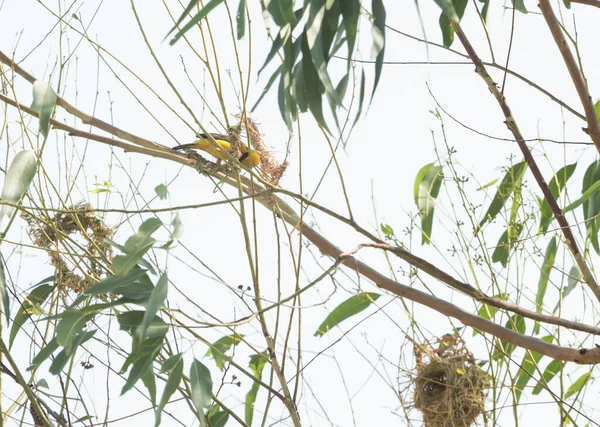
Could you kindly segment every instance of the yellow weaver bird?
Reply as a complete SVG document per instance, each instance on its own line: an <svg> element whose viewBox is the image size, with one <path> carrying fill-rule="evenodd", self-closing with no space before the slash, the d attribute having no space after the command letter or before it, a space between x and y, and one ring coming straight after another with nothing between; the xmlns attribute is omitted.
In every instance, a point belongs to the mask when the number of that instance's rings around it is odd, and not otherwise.
<svg viewBox="0 0 600 427"><path fill-rule="evenodd" d="M172 150L194 149L198 149L206 152L218 159L218 165L223 160L229 160L229 151L231 148L231 144L229 136L225 134L220 134L212 133L211 135L215 140L219 147L216 146L209 138L206 134L202 133L197 135L199 139L192 143L180 145L172 148ZM250 152L248 147L245 143L240 143L239 150L241 154L238 159L240 163L249 168L256 167L260 162L260 155L255 151Z"/></svg>

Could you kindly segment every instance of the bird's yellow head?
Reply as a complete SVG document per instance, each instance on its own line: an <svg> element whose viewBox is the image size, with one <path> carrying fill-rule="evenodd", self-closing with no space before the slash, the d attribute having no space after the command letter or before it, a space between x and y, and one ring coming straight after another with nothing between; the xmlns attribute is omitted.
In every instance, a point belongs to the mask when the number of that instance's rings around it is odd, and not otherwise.
<svg viewBox="0 0 600 427"><path fill-rule="evenodd" d="M242 144L240 147L241 155L238 160L245 166L249 168L253 168L259 165L260 161L260 156L257 152L253 150L254 151L249 152L247 145Z"/></svg>

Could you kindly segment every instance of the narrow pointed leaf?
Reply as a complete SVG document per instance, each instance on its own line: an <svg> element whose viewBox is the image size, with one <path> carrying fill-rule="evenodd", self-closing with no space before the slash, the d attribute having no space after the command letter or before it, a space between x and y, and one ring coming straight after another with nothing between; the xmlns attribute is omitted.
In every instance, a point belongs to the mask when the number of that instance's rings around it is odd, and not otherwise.
<svg viewBox="0 0 600 427"><path fill-rule="evenodd" d="M175 44L184 34L197 24L211 12L215 8L225 0L211 0L195 15L194 15L188 23L176 33L169 43L171 45ZM171 31L172 31L176 28L174 27ZM195 3L199 3L196 0ZM181 17L179 21L182 21ZM185 15L185 11L183 16Z"/></svg>
<svg viewBox="0 0 600 427"><path fill-rule="evenodd" d="M225 427L229 418L229 413L228 413L224 411L220 411L213 414L209 417L209 423L210 427Z"/></svg>
<svg viewBox="0 0 600 427"><path fill-rule="evenodd" d="M371 99L372 98L377 88L382 73L385 50L386 22L386 11L382 0L372 0L372 10L373 16L372 33L373 43L371 52L371 56L375 59L375 76Z"/></svg>
<svg viewBox="0 0 600 427"><path fill-rule="evenodd" d="M532 392L533 395L538 395L545 387L545 385L549 383L556 375L562 369L563 363L562 361L555 359L550 362L544 371L542 375L543 380L540 379L534 388Z"/></svg>
<svg viewBox="0 0 600 427"><path fill-rule="evenodd" d="M50 126L50 119L55 106L57 97L56 94L50 85L46 82L36 80L33 84L33 102L31 108L39 114L39 132L46 138L49 132Z"/></svg>
<svg viewBox="0 0 600 427"><path fill-rule="evenodd" d="M237 39L239 40L243 38L245 33L246 17L246 0L240 0L236 16L237 32Z"/></svg>
<svg viewBox="0 0 600 427"><path fill-rule="evenodd" d="M113 260L112 267L116 274L124 275L137 265L142 259L146 252L151 249L156 240L151 236L157 229L162 226L162 222L157 218L150 218L141 224L136 234L128 238L124 246L125 255L121 255L115 256Z"/></svg>
<svg viewBox="0 0 600 427"><path fill-rule="evenodd" d="M516 346L505 341L496 339L496 347L492 355L492 359L500 362L504 360L505 358L509 358L516 348ZM522 316L515 314L506 322L505 327L509 329L513 330L521 334L525 334L526 330L526 325L525 320Z"/></svg>
<svg viewBox="0 0 600 427"><path fill-rule="evenodd" d="M570 269L567 281L567 286L562 289L561 296L554 309L552 314L556 314L560 307L566 298L572 291L581 281L582 274L578 266L574 265Z"/></svg>
<svg viewBox="0 0 600 427"><path fill-rule="evenodd" d="M137 328L136 333L137 338L142 342L146 337L146 333L149 326L163 305L168 293L168 281L167 274L163 273L159 279L146 305L146 310L141 325Z"/></svg>
<svg viewBox="0 0 600 427"><path fill-rule="evenodd" d="M427 244L431 243L431 236L434 216L435 200L439 194L443 178L443 168L440 166L434 166L434 162L422 167L418 173L414 183L414 198L420 213L421 219L421 224L422 244Z"/></svg>
<svg viewBox="0 0 600 427"><path fill-rule="evenodd" d="M568 389L564 397L564 400L566 400L578 393L587 383L590 379L591 377L591 373L589 372L580 376Z"/></svg>
<svg viewBox="0 0 600 427"><path fill-rule="evenodd" d="M183 370L184 364L183 359L179 358L178 362L175 365L170 371L164 388L162 396L158 405L155 412L155 427L157 427L161 424L161 420L162 412L164 408L168 402L170 398L177 389L180 383L183 376Z"/></svg>
<svg viewBox="0 0 600 427"><path fill-rule="evenodd" d="M54 289L54 286L48 284L44 284L33 289L27 297L23 301L20 308L15 317L10 331L9 340L9 348L11 347L18 332L32 315L39 315L43 313L41 306Z"/></svg>
<svg viewBox="0 0 600 427"><path fill-rule="evenodd" d="M538 283L538 288L536 296L536 310L539 314L542 311L544 298L552 269L553 269L557 251L557 240L555 235L549 243L546 249ZM538 334L540 328L539 323L536 322L534 329L534 334Z"/></svg>
<svg viewBox="0 0 600 427"><path fill-rule="evenodd" d="M339 325L343 321L359 313L369 307L373 301L377 300L382 295L371 292L364 292L357 295L355 295L349 298L336 307L325 319L314 334L314 336L322 336L334 327Z"/></svg>
<svg viewBox="0 0 600 427"><path fill-rule="evenodd" d="M212 388L213 384L210 372L201 362L196 359L195 358L190 369L190 378L192 402L197 411L201 425L205 425L205 419L204 415L205 409L209 407L212 399Z"/></svg>
<svg viewBox="0 0 600 427"><path fill-rule="evenodd" d="M16 155L12 161L9 167L5 178L1 196L2 201L13 205L17 205L28 189L37 171L37 157L34 151L28 150L23 150ZM11 216L15 210L14 206L2 205L0 212L0 220Z"/></svg>
<svg viewBox="0 0 600 427"><path fill-rule="evenodd" d="M526 351L520 367L519 375L515 387L515 397L516 403L518 403L523 392L529 381L533 378L536 371L536 368L543 355L540 353L530 351ZM543 342L551 343L554 338L552 335L548 335L541 338Z"/></svg>
<svg viewBox="0 0 600 427"><path fill-rule="evenodd" d="M583 202L583 210L587 234L587 238L591 241L592 245L598 254L600 254L600 249L598 239L598 232L600 228L600 192L596 191L600 188L600 159L590 164L585 173L582 186L582 195L580 199L570 205L565 210L576 207Z"/></svg>
<svg viewBox="0 0 600 427"><path fill-rule="evenodd" d="M240 343L244 335L236 334L225 336L219 339L212 344L206 354L208 356L212 356L217 366L220 370L224 370L225 366L225 362L230 358L225 354L231 347L236 345Z"/></svg>
<svg viewBox="0 0 600 427"><path fill-rule="evenodd" d="M258 391L259 391L260 387L259 383L255 381L246 395L245 402L245 421L248 426L252 425L253 416L255 403ZM266 351L262 353L250 356L250 361L249 366L253 373L256 379L261 380L262 376L262 372L268 359L268 355Z"/></svg>
<svg viewBox="0 0 600 427"><path fill-rule="evenodd" d="M558 199L567 182L574 172L577 165L577 163L573 163L562 168L558 171L550 181L548 185L551 192L554 198ZM545 233L553 219L553 214L547 199L545 198L541 205L540 214L540 224L538 232Z"/></svg>
<svg viewBox="0 0 600 427"><path fill-rule="evenodd" d="M526 162L521 162L508 169L501 183L498 188L494 197L487 211L479 225L479 229L487 222L492 222L504 206L509 197L518 189L520 188L527 166Z"/></svg>

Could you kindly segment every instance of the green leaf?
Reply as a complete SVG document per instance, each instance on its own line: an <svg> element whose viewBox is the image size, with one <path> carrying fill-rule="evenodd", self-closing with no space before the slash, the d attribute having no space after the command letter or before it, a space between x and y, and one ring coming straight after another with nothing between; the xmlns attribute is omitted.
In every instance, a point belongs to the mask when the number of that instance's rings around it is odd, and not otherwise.
<svg viewBox="0 0 600 427"><path fill-rule="evenodd" d="M483 7L481 11L481 14L484 20L484 22L487 22L487 15L489 8L490 0L479 0L480 3L484 3Z"/></svg>
<svg viewBox="0 0 600 427"><path fill-rule="evenodd" d="M236 15L237 33L237 39L239 40L243 38L245 33L246 17L246 0L240 0L237 11Z"/></svg>
<svg viewBox="0 0 600 427"><path fill-rule="evenodd" d="M509 224L508 229L504 232L500 238L492 255L492 261L501 263L503 267L507 267L510 252L513 248L514 243L518 241L523 228L523 225L520 223Z"/></svg>
<svg viewBox="0 0 600 427"><path fill-rule="evenodd" d="M248 426L252 426L253 413L257 394L260 388L260 384L256 381L254 381L252 387L246 395L245 402L245 421ZM249 366L257 380L261 380L262 376L262 372L268 360L268 354L267 351L250 356L250 361Z"/></svg>
<svg viewBox="0 0 600 427"><path fill-rule="evenodd" d="M131 353L127 358L120 372L123 373L127 370L128 366L132 364L132 366L125 384L121 391L121 395L125 394L128 391L136 384L138 380L152 373L153 362L163 347L163 337L159 338L146 339L141 345L139 349L135 354Z"/></svg>
<svg viewBox="0 0 600 427"><path fill-rule="evenodd" d="M157 218L150 218L141 224L136 234L128 238L124 246L125 255L114 256L112 266L115 273L123 276L133 268L140 262L147 251L151 249L156 240L151 236L157 229L162 226L162 222Z"/></svg>
<svg viewBox="0 0 600 427"><path fill-rule="evenodd" d="M37 367L48 358L57 350L59 346L57 342L56 337L54 337L43 347L40 350L37 354L33 359L29 368L27 369L30 370L34 369Z"/></svg>
<svg viewBox="0 0 600 427"><path fill-rule="evenodd" d="M586 204L588 209L592 209L596 208L596 204L597 200L588 201L591 199L596 199L599 194L596 194L600 188L600 181L596 181L590 186L585 190L580 198L573 202L563 209L563 213L568 212L578 207L583 204L584 206L584 213L586 210ZM591 221L587 223L594 221L596 215L594 215L589 217Z"/></svg>
<svg viewBox="0 0 600 427"><path fill-rule="evenodd" d="M573 163L562 168L556 173L549 183L549 188L555 200L558 199L567 182L574 172L577 165L577 163ZM553 218L553 214L547 199L545 198L541 205L539 233L545 233Z"/></svg>
<svg viewBox="0 0 600 427"><path fill-rule="evenodd" d="M155 427L159 426L161 422L161 418L162 412L167 403L168 403L169 399L177 389L180 383L183 376L183 370L184 364L183 359L179 357L178 361L170 371L169 375L165 384L164 391L158 406L155 411Z"/></svg>
<svg viewBox="0 0 600 427"><path fill-rule="evenodd" d="M244 336L236 333L231 335L225 336L219 339L212 344L206 354L206 356L212 356L217 366L220 370L224 370L225 366L225 362L230 358L225 354L231 347L236 345L240 343L243 337Z"/></svg>
<svg viewBox="0 0 600 427"><path fill-rule="evenodd" d="M36 382L36 387L43 387L47 389L49 389L49 386L46 380L43 378Z"/></svg>
<svg viewBox="0 0 600 427"><path fill-rule="evenodd" d="M167 274L163 273L159 279L147 303L143 319L140 325L136 330L136 337L141 343L146 337L146 333L149 326L152 322L163 305L168 293L168 281Z"/></svg>
<svg viewBox="0 0 600 427"><path fill-rule="evenodd" d="M57 97L56 94L50 85L46 82L36 80L33 84L33 102L31 108L39 114L39 130L45 139L48 135L50 127L50 119L55 106Z"/></svg>
<svg viewBox="0 0 600 427"><path fill-rule="evenodd" d="M179 213L176 213L172 223L171 239L174 241L178 241L181 237L183 234L184 227L179 215Z"/></svg>
<svg viewBox="0 0 600 427"><path fill-rule="evenodd" d="M210 372L201 362L196 359L195 358L190 369L190 374L191 394L192 402L198 413L198 417L201 422L201 426L205 424L204 412L210 405L212 398L212 388L213 384Z"/></svg>
<svg viewBox="0 0 600 427"><path fill-rule="evenodd" d="M351 130L352 131L357 123L362 114L363 107L364 103L365 92L366 82L366 78L365 73L363 68L361 71L361 76L359 94L358 108L352 125Z"/></svg>
<svg viewBox="0 0 600 427"><path fill-rule="evenodd" d="M37 171L37 157L34 151L30 150L23 150L16 155L12 161L7 171L2 191L1 198L3 202L13 205L18 205L20 201L28 189ZM6 217L12 216L15 210L14 206L2 205L0 212L0 222ZM8 230L4 230L5 234Z"/></svg>
<svg viewBox="0 0 600 427"><path fill-rule="evenodd" d="M587 383L590 379L591 378L591 374L592 373L588 372L579 377L568 389L564 397L564 400L566 400L578 393Z"/></svg>
<svg viewBox="0 0 600 427"><path fill-rule="evenodd" d="M121 330L127 331L130 335L135 336L137 328L141 325L144 318L145 311L134 310L120 313L117 318ZM146 329L146 337L149 339L160 338L164 338L169 329L169 325L159 317L155 316Z"/></svg>
<svg viewBox="0 0 600 427"><path fill-rule="evenodd" d="M93 318L96 313L85 310L76 310L74 311L67 311L62 314L59 322L56 328L55 336L58 344L64 347L67 354L71 353L72 346L76 337L81 333L89 320Z"/></svg>
<svg viewBox="0 0 600 427"><path fill-rule="evenodd" d="M495 179L477 188L476 191L480 191L489 187L495 184L498 180L499 179Z"/></svg>
<svg viewBox="0 0 600 427"><path fill-rule="evenodd" d="M451 21L458 23L460 20L454 5L454 1L450 0L434 0L437 5L442 9L443 14L445 14L449 19Z"/></svg>
<svg viewBox="0 0 600 427"><path fill-rule="evenodd" d="M0 298L2 302L2 306L6 319L8 325L10 321L10 301L7 289L6 283L6 279L4 265L4 261L0 255Z"/></svg>
<svg viewBox="0 0 600 427"><path fill-rule="evenodd" d="M519 403L521 395L527 384L533 377L539 362L543 355L540 353L530 351L526 351L520 367L520 370L515 387L515 397L516 403ZM550 343L555 339L552 335L548 335L541 338L543 342Z"/></svg>
<svg viewBox="0 0 600 427"><path fill-rule="evenodd" d="M154 190L160 200L164 200L167 198L168 194L168 188L166 185L162 184L156 186Z"/></svg>
<svg viewBox="0 0 600 427"><path fill-rule="evenodd" d="M60 352L56 356L53 361L49 369L49 372L54 375L59 375L72 356L74 356L78 347L82 345L93 337L97 330L92 330L79 333L72 341L72 342L68 348L66 347Z"/></svg>
<svg viewBox="0 0 600 427"><path fill-rule="evenodd" d="M305 98L309 109L315 119L324 129L328 130L323 113L322 105L323 93L327 92L316 65L311 57L312 53L307 37L304 37L301 42L302 54L302 69L304 78L303 85ZM290 101L285 105L292 105ZM286 88L284 93L288 93Z"/></svg>
<svg viewBox="0 0 600 427"><path fill-rule="evenodd" d="M582 190L582 197L578 200L567 207L565 210L576 207L583 203L583 210L587 233L587 238L591 240L592 245L598 254L600 254L600 249L598 241L598 232L600 228L600 195L597 191L600 187L600 159L590 164L584 175Z"/></svg>
<svg viewBox="0 0 600 427"><path fill-rule="evenodd" d="M510 357L516 346L505 341L496 339L496 345L492 356L493 360L496 360L500 362L504 359ZM515 314L509 318L505 325L506 328L513 330L521 334L525 334L526 330L526 325L525 320L522 316Z"/></svg>
<svg viewBox="0 0 600 427"><path fill-rule="evenodd" d="M541 313L543 306L543 302L552 269L555 261L557 250L557 240L555 235L547 246L541 270L536 297L536 312ZM534 334L539 333L539 323L536 322L534 329Z"/></svg>
<svg viewBox="0 0 600 427"><path fill-rule="evenodd" d="M283 71L283 66L279 66L272 75L269 80L259 98L252 107L251 112L254 112L264 97L266 95L273 84L281 74L282 69Z"/></svg>
<svg viewBox="0 0 600 427"><path fill-rule="evenodd" d="M575 265L573 265L570 270L568 275L567 282L567 286L563 288L561 294L560 298L555 307L553 311L553 315L557 312L560 307L561 303L563 303L566 298L572 291L581 281L582 274L579 268Z"/></svg>
<svg viewBox="0 0 600 427"><path fill-rule="evenodd" d="M156 405L156 378L153 372L149 371L144 375L141 378L149 393L153 407L157 406Z"/></svg>
<svg viewBox="0 0 600 427"><path fill-rule="evenodd" d="M513 5L516 10L523 13L528 13L527 9L525 8L524 1L522 0L512 0Z"/></svg>
<svg viewBox="0 0 600 427"><path fill-rule="evenodd" d="M336 307L325 319L314 334L314 336L322 336L335 326L339 325L343 321L359 313L369 307L372 302L377 300L382 295L371 292L363 292L349 298Z"/></svg>
<svg viewBox="0 0 600 427"><path fill-rule="evenodd" d="M225 427L226 424L229 418L229 413L222 411L218 412L217 412L209 417L209 423L210 427Z"/></svg>
<svg viewBox="0 0 600 427"><path fill-rule="evenodd" d="M544 389L546 384L550 382L562 368L563 362L555 359L550 362L544 371L542 375L542 379L540 379L534 388L532 392L533 395L537 395Z"/></svg>
<svg viewBox="0 0 600 427"><path fill-rule="evenodd" d="M32 315L39 315L43 313L41 306L52 292L54 288L54 285L44 284L33 289L23 301L20 308L14 318L9 337L9 348L11 347L18 332Z"/></svg>
<svg viewBox="0 0 600 427"><path fill-rule="evenodd" d="M521 183L527 168L526 162L521 162L508 169L501 183L498 188L494 197L486 213L480 223L478 228L480 228L487 222L491 222L497 215L505 204L508 199L516 190L520 189Z"/></svg>
<svg viewBox="0 0 600 427"><path fill-rule="evenodd" d="M194 15L188 23L176 33L174 37L170 40L169 44L172 45L176 43L185 33L197 24L212 11L216 7L224 1L222 0L211 0L195 15ZM186 9L179 19L175 25L169 32L167 36L176 29L176 28L183 20L195 5L198 4L198 0L191 0Z"/></svg>
<svg viewBox="0 0 600 427"><path fill-rule="evenodd" d="M170 357L163 362L160 371L160 373L166 373L173 369L179 362L181 359L182 361L183 354L182 356L181 352Z"/></svg>
<svg viewBox="0 0 600 427"><path fill-rule="evenodd" d="M440 166L434 166L433 162L421 168L416 177L414 184L414 196L415 202L420 212L421 218L421 224L422 244L430 244L433 222L435 204L435 200L438 196L443 179L443 168Z"/></svg>
<svg viewBox="0 0 600 427"><path fill-rule="evenodd" d="M324 45L323 34L327 24L324 20L326 9L325 0L312 0L310 3L309 14L305 29L305 39L310 50L310 56L315 68L318 78L328 97L332 97L335 101L334 104L339 105L340 103L336 96L334 88L327 69L327 59L325 55L330 50Z"/></svg>
<svg viewBox="0 0 600 427"><path fill-rule="evenodd" d="M594 107L598 120L600 120L600 100L598 100L594 105Z"/></svg>
<svg viewBox="0 0 600 427"><path fill-rule="evenodd" d="M598 231L600 227L600 193L595 193L600 187L600 160L595 160L587 169L583 177L583 184L581 189L582 195L580 199L568 206L574 205L578 206L577 202L583 201L583 214L585 221L587 233L587 238L591 241L596 253L600 253L600 249L598 246Z"/></svg>
<svg viewBox="0 0 600 427"><path fill-rule="evenodd" d="M342 22L346 32L347 43L348 47L348 55L347 68L350 68L354 51L357 32L360 14L360 0L347 0L340 2L340 6L342 14L343 20Z"/></svg>
<svg viewBox="0 0 600 427"><path fill-rule="evenodd" d="M392 237L394 236L394 232L392 227L390 225L386 224L381 224L380 226L381 230L386 237Z"/></svg>
<svg viewBox="0 0 600 427"><path fill-rule="evenodd" d="M147 274L147 271L136 266L130 270L123 276L115 275L109 276L105 279L95 284L85 291L84 295L93 296L110 294L121 295L127 298L143 301L148 299L153 292L154 286Z"/></svg>
<svg viewBox="0 0 600 427"><path fill-rule="evenodd" d="M274 21L277 26L281 27L287 24L291 25L295 24L297 19L294 13L293 8L294 2L287 0L272 0L267 3L267 9Z"/></svg>
<svg viewBox="0 0 600 427"><path fill-rule="evenodd" d="M382 0L372 0L373 22L371 30L372 32L373 43L371 52L371 56L375 59L375 78L371 98L373 97L379 82L383 68L383 64L385 49L386 12L384 5Z"/></svg>

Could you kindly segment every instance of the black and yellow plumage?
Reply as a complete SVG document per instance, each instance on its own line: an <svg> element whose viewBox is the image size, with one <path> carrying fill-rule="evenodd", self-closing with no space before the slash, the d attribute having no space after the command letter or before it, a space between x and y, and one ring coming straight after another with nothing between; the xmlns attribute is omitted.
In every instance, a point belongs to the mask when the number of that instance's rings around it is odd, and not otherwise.
<svg viewBox="0 0 600 427"><path fill-rule="evenodd" d="M197 149L208 153L219 160L218 163L222 160L229 160L229 151L231 148L231 144L229 136L225 134L212 133L211 135L215 140L218 145L217 147L209 138L207 134L202 133L197 135L199 139L192 143L180 145L172 148L172 150ZM256 167L260 162L260 155L255 151L250 151L247 145L243 143L240 143L239 150L241 154L238 158L238 161L248 168Z"/></svg>

